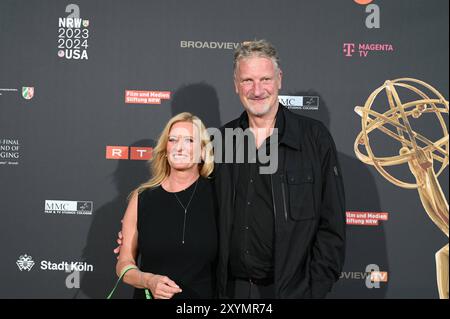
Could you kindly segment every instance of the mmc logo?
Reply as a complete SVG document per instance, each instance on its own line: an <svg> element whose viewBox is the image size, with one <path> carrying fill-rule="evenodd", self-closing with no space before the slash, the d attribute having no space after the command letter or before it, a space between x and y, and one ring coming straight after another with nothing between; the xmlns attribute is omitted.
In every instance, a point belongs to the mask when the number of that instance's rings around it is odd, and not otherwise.
<svg viewBox="0 0 450 319"><path fill-rule="evenodd" d="M57 200L45 200L45 213L50 214L61 214L84 215L92 215L93 209L93 201L79 201Z"/></svg>

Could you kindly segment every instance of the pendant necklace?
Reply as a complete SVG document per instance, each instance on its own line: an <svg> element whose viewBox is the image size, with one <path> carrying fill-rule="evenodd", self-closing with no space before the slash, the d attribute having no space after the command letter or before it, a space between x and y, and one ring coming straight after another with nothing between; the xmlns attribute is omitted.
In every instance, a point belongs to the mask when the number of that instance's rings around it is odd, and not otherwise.
<svg viewBox="0 0 450 319"><path fill-rule="evenodd" d="M176 193L174 193L175 197L180 205L183 207L184 211L183 231L182 240L182 244L186 243L185 242L185 231L186 221L187 211L193 197L195 193L199 179L196 180L195 186L190 198L186 207L184 206L178 197Z"/></svg>

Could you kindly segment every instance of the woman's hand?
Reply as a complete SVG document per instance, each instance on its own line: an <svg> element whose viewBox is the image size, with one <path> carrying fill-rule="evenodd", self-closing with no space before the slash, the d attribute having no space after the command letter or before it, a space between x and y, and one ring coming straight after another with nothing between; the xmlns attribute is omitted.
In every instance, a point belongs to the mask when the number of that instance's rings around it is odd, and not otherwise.
<svg viewBox="0 0 450 319"><path fill-rule="evenodd" d="M173 297L176 293L180 293L182 291L178 285L172 280L169 277L165 276L148 273L144 273L144 286L150 290L152 294L155 299L169 299Z"/></svg>

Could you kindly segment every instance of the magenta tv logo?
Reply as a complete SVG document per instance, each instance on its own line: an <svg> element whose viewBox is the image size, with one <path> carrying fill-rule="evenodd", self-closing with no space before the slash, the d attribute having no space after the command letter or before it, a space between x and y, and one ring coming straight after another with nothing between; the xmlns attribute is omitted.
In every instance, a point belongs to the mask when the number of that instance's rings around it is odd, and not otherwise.
<svg viewBox="0 0 450 319"><path fill-rule="evenodd" d="M351 57L355 51L355 44L353 43L344 43L343 47L343 51L346 57Z"/></svg>
<svg viewBox="0 0 450 319"><path fill-rule="evenodd" d="M368 57L369 53L383 54L392 53L395 51L393 44L387 43L344 43L343 46L343 52L345 57L352 57L355 55L361 57L359 58L364 58Z"/></svg>

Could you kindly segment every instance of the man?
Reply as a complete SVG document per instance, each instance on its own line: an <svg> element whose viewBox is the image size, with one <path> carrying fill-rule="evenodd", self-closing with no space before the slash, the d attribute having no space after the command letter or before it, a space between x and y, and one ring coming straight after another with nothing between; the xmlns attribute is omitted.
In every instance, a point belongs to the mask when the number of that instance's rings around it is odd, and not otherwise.
<svg viewBox="0 0 450 319"><path fill-rule="evenodd" d="M224 148L216 170L215 186L219 204L219 227L218 294L220 298L324 298L340 274L344 262L345 244L345 209L343 183L333 140L325 126L319 122L290 112L278 102L278 92L281 88L282 76L276 49L265 40L244 42L236 51L234 57L234 79L235 89L245 109L241 116L222 127L222 137L226 136L226 129L246 133L242 143L233 141L231 151L226 139L222 140ZM275 144L276 148L269 147L270 164L276 164L275 172L264 173L263 155L267 155L267 147ZM233 163L224 161L228 151L233 153ZM245 154L243 163L236 162L236 154ZM258 156L246 156L256 152Z"/></svg>
<svg viewBox="0 0 450 319"><path fill-rule="evenodd" d="M343 184L337 159L335 145L327 129L319 122L293 113L278 103L278 92L281 88L282 75L276 50L269 42L263 40L246 42L236 50L234 57L234 85L245 110L239 118L225 125L222 129L248 129L252 132L241 146L234 142L234 152L247 154L248 148L268 146L272 138L278 137L277 154L270 154L271 160L276 159L278 169L272 174L261 174L262 162L247 157L244 163L220 163L216 181L217 192L220 204L220 254L218 268L218 285L219 297L248 298L323 298L339 277L344 262L345 242L345 208Z"/></svg>

